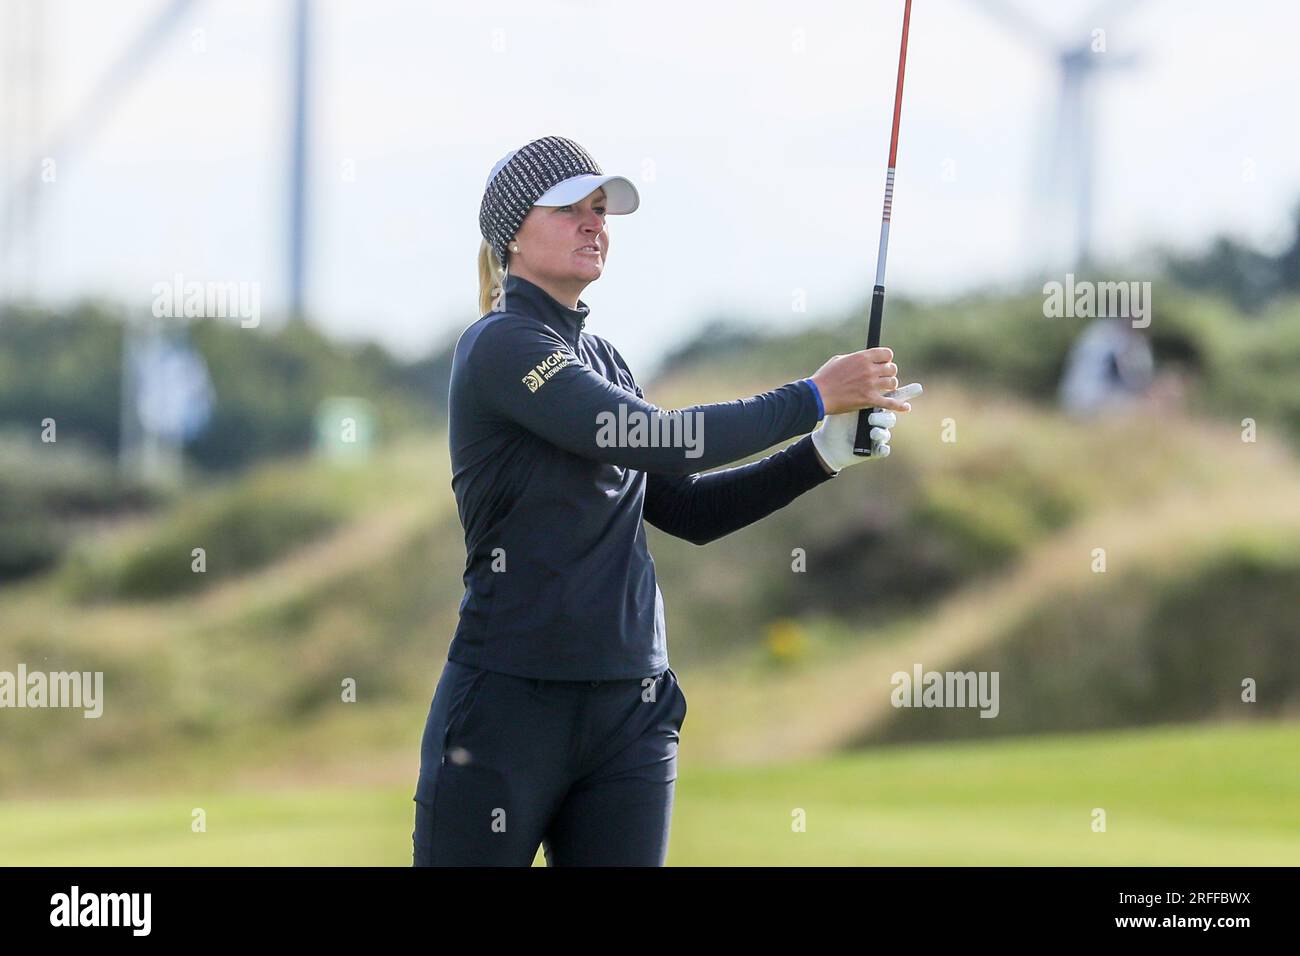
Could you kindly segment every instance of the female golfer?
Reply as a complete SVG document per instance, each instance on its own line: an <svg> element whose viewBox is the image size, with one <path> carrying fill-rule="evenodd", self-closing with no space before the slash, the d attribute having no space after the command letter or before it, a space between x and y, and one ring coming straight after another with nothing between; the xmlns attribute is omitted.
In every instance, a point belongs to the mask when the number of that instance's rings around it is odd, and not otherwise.
<svg viewBox="0 0 1300 956"><path fill-rule="evenodd" d="M680 733L688 706L668 659L663 606L642 521L701 545L758 520L863 458L851 452L858 408L873 407L878 459L886 456L896 413L911 406L886 394L899 385L891 351L882 347L833 357L810 377L752 397L668 412L648 402L615 346L585 329L591 310L578 296L603 273L610 245L606 216L634 212L640 197L629 179L607 175L573 140L548 135L503 156L488 178L480 209L480 318L462 333L454 350L448 403L452 483L465 536L467 559L459 621L430 709L422 743L413 838L415 865L531 865L540 844L549 865L665 865ZM802 433L806 437L759 462L699 475ZM682 254L693 254L702 238L694 228L683 231Z"/></svg>

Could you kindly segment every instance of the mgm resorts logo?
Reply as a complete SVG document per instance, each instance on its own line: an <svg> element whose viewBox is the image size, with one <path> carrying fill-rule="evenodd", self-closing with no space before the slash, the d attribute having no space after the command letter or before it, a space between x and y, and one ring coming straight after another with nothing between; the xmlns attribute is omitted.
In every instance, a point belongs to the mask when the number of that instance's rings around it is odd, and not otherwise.
<svg viewBox="0 0 1300 956"><path fill-rule="evenodd" d="M562 368L574 364L578 364L578 358L562 349L558 349L545 358L523 377L522 381L527 387L530 393L536 393L541 386Z"/></svg>

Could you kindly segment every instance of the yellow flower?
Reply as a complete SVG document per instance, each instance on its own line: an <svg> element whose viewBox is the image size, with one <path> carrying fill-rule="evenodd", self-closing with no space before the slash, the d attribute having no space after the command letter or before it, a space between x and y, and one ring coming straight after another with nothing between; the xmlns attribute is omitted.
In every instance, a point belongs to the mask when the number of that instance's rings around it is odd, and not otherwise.
<svg viewBox="0 0 1300 956"><path fill-rule="evenodd" d="M797 621L787 618L781 618L770 622L767 626L766 646L771 656L780 661L792 661L803 655L807 648L807 640L804 630Z"/></svg>

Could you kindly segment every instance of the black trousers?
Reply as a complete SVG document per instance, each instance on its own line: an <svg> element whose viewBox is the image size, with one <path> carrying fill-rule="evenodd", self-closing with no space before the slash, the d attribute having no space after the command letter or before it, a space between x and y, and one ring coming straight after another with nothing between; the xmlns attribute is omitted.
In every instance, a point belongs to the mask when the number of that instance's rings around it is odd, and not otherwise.
<svg viewBox="0 0 1300 956"><path fill-rule="evenodd" d="M530 866L541 844L548 866L663 866L666 859L677 767L679 733L686 714L686 699L671 668L652 678L603 681L554 681L517 677L448 660L436 688L423 737L413 836L414 866Z"/></svg>

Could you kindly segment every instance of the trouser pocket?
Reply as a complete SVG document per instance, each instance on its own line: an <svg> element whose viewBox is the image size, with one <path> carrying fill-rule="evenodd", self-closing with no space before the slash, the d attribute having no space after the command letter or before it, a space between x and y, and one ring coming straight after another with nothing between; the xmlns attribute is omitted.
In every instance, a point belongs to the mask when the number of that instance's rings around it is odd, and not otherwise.
<svg viewBox="0 0 1300 956"><path fill-rule="evenodd" d="M683 690L675 672L670 666L667 670L672 679L674 693L677 699L677 707L678 711L677 724L679 732L687 713L687 700Z"/></svg>
<svg viewBox="0 0 1300 956"><path fill-rule="evenodd" d="M414 800L432 803L439 768L446 764L449 752L461 738L490 671L448 660L444 667L434 694L422 739L420 773Z"/></svg>
<svg viewBox="0 0 1300 956"><path fill-rule="evenodd" d="M441 763L445 764L448 759L448 753L456 748L466 732L476 703L481 696L482 690L491 672L477 668L466 668L473 673L466 676L463 682L459 682L451 701L450 713L446 723L443 739L443 751Z"/></svg>

